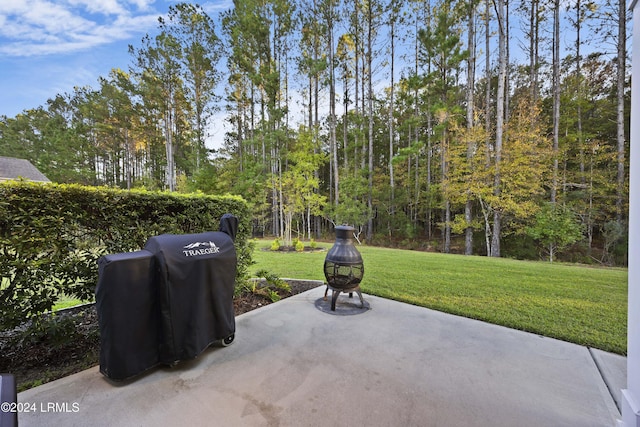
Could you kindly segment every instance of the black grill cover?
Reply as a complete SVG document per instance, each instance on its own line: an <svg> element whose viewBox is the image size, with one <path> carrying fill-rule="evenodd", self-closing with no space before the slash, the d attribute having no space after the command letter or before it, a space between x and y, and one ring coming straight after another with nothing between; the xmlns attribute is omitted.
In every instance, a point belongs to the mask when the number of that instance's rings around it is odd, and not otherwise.
<svg viewBox="0 0 640 427"><path fill-rule="evenodd" d="M155 267L154 257L151 252L145 250L136 252L107 255L99 258L99 278L96 290L96 306L98 315L100 334L100 371L110 379L121 380L134 376L158 364L159 360L158 350L160 339L160 314L157 291L154 281Z"/></svg>
<svg viewBox="0 0 640 427"><path fill-rule="evenodd" d="M237 259L232 236L223 232L208 232L197 234L174 235L166 234L150 238L144 248L154 254L156 258L158 271L158 281L162 336L160 346L160 362L171 364L179 360L194 358L215 341L229 337L235 333L235 319L233 307L233 297L237 264ZM232 223L228 231L234 231Z"/></svg>
<svg viewBox="0 0 640 427"><path fill-rule="evenodd" d="M230 214L225 214L221 217L220 222L219 230L229 235L234 242L237 234L238 228L238 219L234 215Z"/></svg>

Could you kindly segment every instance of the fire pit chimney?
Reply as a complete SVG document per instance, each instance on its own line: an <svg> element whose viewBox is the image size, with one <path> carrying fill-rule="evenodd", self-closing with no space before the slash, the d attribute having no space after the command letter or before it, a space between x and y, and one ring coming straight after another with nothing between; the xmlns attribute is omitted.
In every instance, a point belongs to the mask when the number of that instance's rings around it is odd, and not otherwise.
<svg viewBox="0 0 640 427"><path fill-rule="evenodd" d="M352 297L353 292L356 291L360 299L362 308L364 308L364 302L359 286L364 274L364 267L361 255L355 246L353 240L353 233L355 229L349 226L335 226L336 240L333 247L327 253L324 264L324 272L327 283L327 288L325 292L325 301L330 288L332 291L332 297L331 310L335 312L335 306L340 292L348 292L350 297Z"/></svg>

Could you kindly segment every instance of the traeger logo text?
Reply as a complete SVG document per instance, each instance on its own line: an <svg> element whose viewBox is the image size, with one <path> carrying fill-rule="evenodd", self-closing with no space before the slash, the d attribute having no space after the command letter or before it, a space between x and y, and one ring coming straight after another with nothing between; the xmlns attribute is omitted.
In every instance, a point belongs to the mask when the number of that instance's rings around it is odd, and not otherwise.
<svg viewBox="0 0 640 427"><path fill-rule="evenodd" d="M209 241L207 242L195 242L188 245L184 247L183 254L187 257L202 255L219 253L220 248L216 246L214 242Z"/></svg>

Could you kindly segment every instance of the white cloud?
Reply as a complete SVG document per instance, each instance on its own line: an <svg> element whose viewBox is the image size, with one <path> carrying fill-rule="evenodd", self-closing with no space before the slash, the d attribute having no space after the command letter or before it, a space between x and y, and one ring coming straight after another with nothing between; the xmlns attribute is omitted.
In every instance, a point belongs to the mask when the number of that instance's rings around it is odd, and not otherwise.
<svg viewBox="0 0 640 427"><path fill-rule="evenodd" d="M217 0L213 2L210 1L206 2L200 2L200 4L203 9L207 14L211 14L229 10L229 9L233 8L233 0Z"/></svg>
<svg viewBox="0 0 640 427"><path fill-rule="evenodd" d="M126 9L123 8L118 0L67 0L70 6L80 6L86 9L89 13L112 14L120 14L125 13Z"/></svg>
<svg viewBox="0 0 640 427"><path fill-rule="evenodd" d="M152 0L31 0L1 0L0 5L0 54L14 56L27 56L68 53L86 49L120 40L125 40L136 34L143 34L156 26L159 13L152 8Z"/></svg>
<svg viewBox="0 0 640 427"><path fill-rule="evenodd" d="M149 10L151 6L155 1L156 0L129 0L126 2L132 4L136 5L139 10Z"/></svg>

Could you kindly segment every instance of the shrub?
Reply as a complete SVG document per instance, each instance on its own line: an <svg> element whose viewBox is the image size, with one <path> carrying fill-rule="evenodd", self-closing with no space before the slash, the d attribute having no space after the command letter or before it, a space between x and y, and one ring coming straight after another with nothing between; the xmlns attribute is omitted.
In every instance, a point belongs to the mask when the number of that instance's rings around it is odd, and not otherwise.
<svg viewBox="0 0 640 427"><path fill-rule="evenodd" d="M248 268L251 262L251 246L247 240L250 229L250 214L246 203L242 198L233 196L220 197L200 195L187 195L140 191L129 191L100 187L88 187L77 185L42 184L12 181L0 183L0 329L12 327L51 309L58 297L63 294L83 300L92 299L97 281L97 259L104 254L140 250L150 236L165 233L195 233L219 229L219 218L225 213L232 213L239 218L239 227L235 243L239 262L237 281L242 282L248 278Z"/></svg>
<svg viewBox="0 0 640 427"><path fill-rule="evenodd" d="M295 250L298 252L303 252L305 247L304 243L301 241L297 241L295 245Z"/></svg>
<svg viewBox="0 0 640 427"><path fill-rule="evenodd" d="M277 251L280 249L281 245L280 240L276 238L272 243L270 247L270 250L273 251Z"/></svg>
<svg viewBox="0 0 640 427"><path fill-rule="evenodd" d="M575 214L567 208L561 205L545 204L536 216L534 225L526 228L527 234L536 240L540 242L547 251L549 261L553 263L556 253L561 251L568 246L578 241L582 238L582 227Z"/></svg>
<svg viewBox="0 0 640 427"><path fill-rule="evenodd" d="M277 290L281 290L287 292L291 292L291 288L289 284L276 275L265 270L261 270L256 273L257 276L265 279L265 284L261 286L255 285L252 290L254 293L263 295L270 299L273 303L279 301L281 298Z"/></svg>

